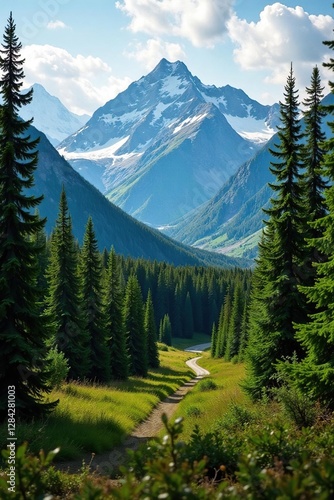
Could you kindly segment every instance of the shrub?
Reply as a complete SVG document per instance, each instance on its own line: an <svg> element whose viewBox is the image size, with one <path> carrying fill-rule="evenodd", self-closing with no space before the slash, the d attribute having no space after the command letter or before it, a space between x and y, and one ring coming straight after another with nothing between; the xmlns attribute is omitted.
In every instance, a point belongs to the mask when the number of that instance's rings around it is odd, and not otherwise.
<svg viewBox="0 0 334 500"><path fill-rule="evenodd" d="M186 415L189 417L200 417L202 414L202 410L198 407L194 405L190 405L186 410Z"/></svg>
<svg viewBox="0 0 334 500"><path fill-rule="evenodd" d="M158 347L158 350L161 351L165 352L169 351L169 347L165 344L160 342L157 343Z"/></svg>
<svg viewBox="0 0 334 500"><path fill-rule="evenodd" d="M228 410L222 420L223 420L224 425L231 429L241 429L252 423L256 420L256 416L252 411L245 407L235 402L231 402L229 406Z"/></svg>
<svg viewBox="0 0 334 500"><path fill-rule="evenodd" d="M51 387L54 388L59 389L64 381L65 381L68 375L69 369L68 361L65 357L63 353L58 351L57 347L51 348L49 352L47 357L47 361L49 366L49 372L48 381Z"/></svg>
<svg viewBox="0 0 334 500"><path fill-rule="evenodd" d="M44 498L44 493L48 492L48 485L46 479L43 475L43 471L50 465L55 455L58 453L59 449L53 450L46 455L42 449L37 456L30 456L27 452L28 443L24 443L16 449L15 469L16 475L15 484L10 491L7 485L11 485L6 482L11 480L11 476L6 472L0 476L0 498L4 500L20 500L23 498ZM3 450L2 455L7 464L11 453L9 450Z"/></svg>
<svg viewBox="0 0 334 500"><path fill-rule="evenodd" d="M214 380L210 378L205 378L199 382L198 385L198 389L203 392L217 389L218 387L218 386Z"/></svg>

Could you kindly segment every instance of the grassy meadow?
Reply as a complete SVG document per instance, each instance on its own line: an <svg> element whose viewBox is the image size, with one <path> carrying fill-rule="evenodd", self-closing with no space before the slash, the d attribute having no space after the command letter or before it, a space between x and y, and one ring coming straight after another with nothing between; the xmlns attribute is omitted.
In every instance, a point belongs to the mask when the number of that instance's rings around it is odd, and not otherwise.
<svg viewBox="0 0 334 500"><path fill-rule="evenodd" d="M180 351L172 349L166 352L160 352L161 365L159 369L151 370L147 378L130 377L126 382L114 382L106 386L74 383L64 384L60 390L54 390L49 396L50 400L60 399L58 407L47 419L28 424L18 423L16 434L19 442L27 441L29 445L29 450L35 453L41 449L48 450L60 447L60 452L56 459L63 460L73 459L81 455L82 451L96 453L109 450L121 443L125 436L132 432L138 423L145 419L156 405L192 377L193 373L184 362L193 355ZM0 429L0 442L5 443L7 435L7 427L3 425Z"/></svg>

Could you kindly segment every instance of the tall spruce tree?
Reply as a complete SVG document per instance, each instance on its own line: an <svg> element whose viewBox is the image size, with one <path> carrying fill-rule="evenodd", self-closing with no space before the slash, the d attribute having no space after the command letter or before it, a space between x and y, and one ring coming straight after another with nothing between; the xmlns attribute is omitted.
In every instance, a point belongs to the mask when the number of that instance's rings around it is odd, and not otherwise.
<svg viewBox="0 0 334 500"><path fill-rule="evenodd" d="M111 374L112 378L118 380L127 379L129 372L129 359L127 349L125 330L123 322L123 294L120 282L120 270L117 261L115 250L112 248L109 254L106 281L104 304L104 308L106 324L106 333L108 340L110 354Z"/></svg>
<svg viewBox="0 0 334 500"><path fill-rule="evenodd" d="M301 288L307 298L314 306L314 312L309 315L309 323L296 325L298 339L306 350L306 357L298 363L294 363L284 366L293 377L297 385L314 401L320 401L334 410L334 290L333 286L334 272L334 158L334 120L329 122L332 135L325 143L325 152L323 174L328 177L331 185L325 192L325 200L328 211L326 215L313 222L312 227L317 233L310 243L322 254L327 256L328 260L316 263L316 277L313 286ZM323 65L334 72L334 59L330 58L329 62ZM334 115L334 105L328 105L325 109L328 115ZM325 45L334 50L334 41L325 41ZM334 93L334 82L329 82L332 95Z"/></svg>
<svg viewBox="0 0 334 500"><path fill-rule="evenodd" d="M58 218L51 239L51 255L47 273L49 284L49 294L46 300L47 306L47 314L52 322L53 330L52 345L62 352L67 359L70 367L68 379L83 379L89 372L89 341L87 332L84 328L84 324L82 318L78 269L78 255L72 231L72 224L64 188L61 193Z"/></svg>
<svg viewBox="0 0 334 500"><path fill-rule="evenodd" d="M124 323L128 349L130 360L130 370L131 374L144 377L147 376L148 366L147 340L144 327L144 314L141 290L136 276L131 275L128 280L125 296L124 311Z"/></svg>
<svg viewBox="0 0 334 500"><path fill-rule="evenodd" d="M32 214L33 209L41 202L42 197L29 196L25 190L33 186L35 170L38 162L37 141L31 141L27 131L32 121L22 121L19 116L20 108L30 103L32 99L32 91L21 96L20 92L24 77L23 67L24 61L20 56L22 46L16 35L16 27L11 13L5 29L0 56L0 69L2 73L0 81L0 91L3 101L0 112L0 344L0 421L8 417L7 404L8 387L15 387L15 391L17 418L28 419L41 416L54 408L57 403L44 403L44 393L49 391L46 380L45 354L46 324L41 316L39 306L40 294L37 286L38 272L38 258L42 250L33 240L43 228L45 220L40 220L38 214Z"/></svg>
<svg viewBox="0 0 334 500"><path fill-rule="evenodd" d="M188 291L187 293L184 305L183 316L183 321L182 336L185 338L192 338L194 333L194 328L193 309L190 294Z"/></svg>
<svg viewBox="0 0 334 500"><path fill-rule="evenodd" d="M312 285L316 273L316 269L314 263L325 260L325 255L319 251L317 247L312 243L312 239L317 238L321 235L321 231L312 223L326 215L326 208L325 204L324 193L327 183L324 177L322 165L325 153L324 144L326 137L322 127L322 123L326 113L321 104L324 89L321 85L320 71L316 65L312 73L310 86L306 88L306 92L307 96L303 102L305 109L303 113L306 127L305 132L306 141L302 151L302 159L306 170L304 192L306 212L306 216L304 232L304 237L308 245L305 264L303 271L306 274L305 279L305 284Z"/></svg>
<svg viewBox="0 0 334 500"><path fill-rule="evenodd" d="M147 340L148 358L148 366L152 368L158 368L160 364L159 358L159 354L157 344L157 338L155 318L152 297L151 291L149 290L147 299L145 307L144 326L146 336Z"/></svg>
<svg viewBox="0 0 334 500"><path fill-rule="evenodd" d="M92 218L89 217L86 227L80 259L80 272L81 308L83 319L83 327L89 343L89 369L86 375L88 379L98 382L107 382L110 378L110 354L107 346L105 325L101 292L102 286L102 263L94 230Z"/></svg>
<svg viewBox="0 0 334 500"><path fill-rule="evenodd" d="M172 329L170 319L168 314L165 314L163 318L161 319L159 327L159 341L169 346L173 345L172 344Z"/></svg>
<svg viewBox="0 0 334 500"><path fill-rule="evenodd" d="M280 103L281 125L278 129L279 143L270 151L276 161L272 161L270 169L278 182L269 184L276 196L271 198L271 208L265 211L269 218L262 241L255 277L256 281L251 314L253 313L247 357L248 363L248 376L243 386L253 398L260 397L263 389L275 385L276 361L297 352L300 356L302 352L300 344L295 338L294 323L306 321L306 302L298 288L303 279L302 265L305 259L305 245L303 231L305 224L305 209L303 201L301 142L302 137L300 124L298 120L299 111L298 92L295 88L295 80L291 66L284 92L285 101Z"/></svg>
<svg viewBox="0 0 334 500"><path fill-rule="evenodd" d="M243 318L244 299L241 281L237 281L234 290L232 305L231 316L229 323L227 339L225 356L226 360L230 360L239 354L241 336L242 316Z"/></svg>

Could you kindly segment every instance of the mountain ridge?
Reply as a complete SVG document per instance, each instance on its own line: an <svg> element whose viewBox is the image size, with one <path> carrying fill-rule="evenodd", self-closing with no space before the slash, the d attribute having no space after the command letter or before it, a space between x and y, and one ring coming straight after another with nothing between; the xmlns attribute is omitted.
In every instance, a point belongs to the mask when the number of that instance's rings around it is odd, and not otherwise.
<svg viewBox="0 0 334 500"><path fill-rule="evenodd" d="M261 129L262 140L267 140L277 119L277 106L264 106L251 99L242 91L229 86L225 88L230 97L223 96L224 88L203 85L198 78L192 75L184 63L178 61L171 63L163 58L151 73L132 83L127 89L98 109L84 127L61 143L58 149L77 171L102 191L110 199L127 212L139 219L156 227L162 224L168 224L211 198L244 161L252 157L258 148L259 136L256 141L251 141L255 136L255 128ZM229 122L238 123L239 131L235 130ZM164 177L164 190L161 189L160 177Z"/></svg>
<svg viewBox="0 0 334 500"><path fill-rule="evenodd" d="M248 267L251 263L245 260L231 259L196 249L190 248L173 240L153 229L147 227L130 216L107 200L98 190L76 172L51 144L43 133L31 126L29 132L31 139L40 138L38 149L39 153L38 165L34 175L35 183L30 192L38 196L43 193L44 198L39 207L40 216L47 218L46 231L50 234L53 228L57 217L61 190L65 188L69 208L72 220L73 232L76 238L82 242L88 216L92 217L96 234L100 249L114 247L117 253L130 257L164 261L178 265L212 265L222 267Z"/></svg>

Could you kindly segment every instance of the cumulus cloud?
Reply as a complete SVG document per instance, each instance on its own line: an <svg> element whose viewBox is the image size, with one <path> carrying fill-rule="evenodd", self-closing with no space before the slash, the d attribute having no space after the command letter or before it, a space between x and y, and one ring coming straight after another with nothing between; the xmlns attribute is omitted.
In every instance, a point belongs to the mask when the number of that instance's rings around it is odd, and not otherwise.
<svg viewBox="0 0 334 500"><path fill-rule="evenodd" d="M59 20L54 20L56 21L49 21L46 27L51 30L64 29L68 28L68 27L63 21Z"/></svg>
<svg viewBox="0 0 334 500"><path fill-rule="evenodd" d="M24 71L26 76L24 85L29 86L35 83L41 83L52 94L57 96L71 111L78 113L91 113L128 86L130 82L129 78L119 79L113 75L110 66L98 57L78 55L74 56L65 50L51 45L27 45L22 50L22 54L25 59Z"/></svg>
<svg viewBox="0 0 334 500"><path fill-rule="evenodd" d="M126 52L127 56L143 64L148 71L152 70L163 57L171 61L173 61L185 58L185 54L182 48L179 44L166 42L157 38L155 39L150 39L143 43L140 42L134 45L130 51Z"/></svg>
<svg viewBox="0 0 334 500"><path fill-rule="evenodd" d="M305 81L306 75L310 76L312 68L315 64L321 65L329 51L323 45L323 40L331 39L334 26L334 21L332 17L323 15L310 15L301 7L291 8L277 2L271 5L267 5L261 13L259 21L249 23L245 20L232 16L228 23L229 36L237 46L234 52L235 59L244 70L269 70L269 75L266 80L269 83L283 83L286 79L289 66L291 61L299 75Z"/></svg>
<svg viewBox="0 0 334 500"><path fill-rule="evenodd" d="M152 35L161 36L167 34L184 38L190 41L194 46L201 47L213 47L217 42L221 41L227 29L226 24L232 14L233 0L142 0L124 0L116 2L116 7L121 10L132 19L129 28L134 32L142 32Z"/></svg>

